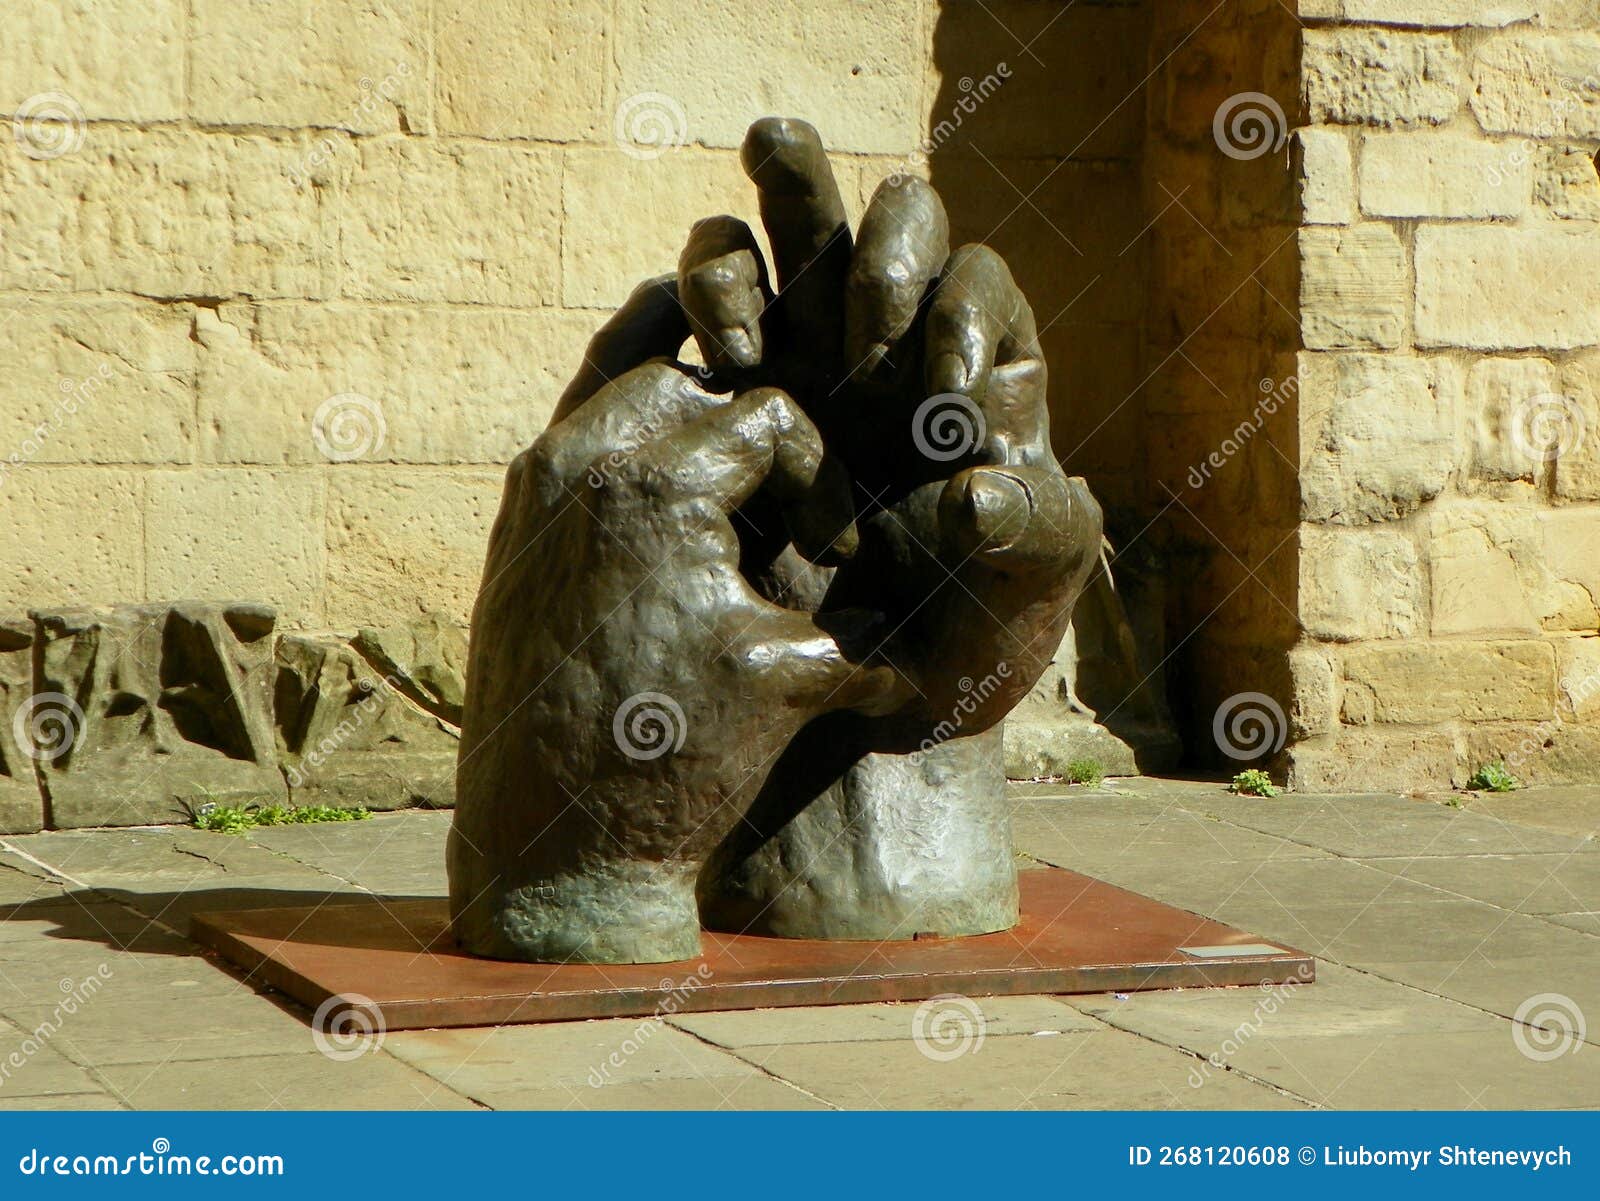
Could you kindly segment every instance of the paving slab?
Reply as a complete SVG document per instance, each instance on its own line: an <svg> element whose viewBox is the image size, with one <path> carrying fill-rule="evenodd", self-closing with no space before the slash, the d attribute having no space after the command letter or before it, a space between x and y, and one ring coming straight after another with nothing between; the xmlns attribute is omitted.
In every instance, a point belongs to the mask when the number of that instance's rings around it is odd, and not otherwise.
<svg viewBox="0 0 1600 1201"><path fill-rule="evenodd" d="M1544 787L1507 793L1470 793L1462 802L1467 810L1526 826L1569 835L1590 840L1586 850L1600 850L1600 804L1596 803L1597 789L1593 785Z"/></svg>
<svg viewBox="0 0 1600 1201"><path fill-rule="evenodd" d="M231 1058L221 1060L107 1065L100 1073L113 1096L133 1109L221 1110L441 1110L477 1108L457 1093L377 1049L353 1059L337 1061L319 1053Z"/></svg>
<svg viewBox="0 0 1600 1201"><path fill-rule="evenodd" d="M787 1083L762 1075L686 1080L662 1080L606 1085L598 1089L585 1088L512 1089L494 1092L494 1108L529 1110L753 1111L826 1110L831 1107Z"/></svg>
<svg viewBox="0 0 1600 1201"><path fill-rule="evenodd" d="M376 815L365 821L269 827L248 832L250 843L381 895L443 895L448 889L443 853L452 814L438 811L414 811Z"/></svg>
<svg viewBox="0 0 1600 1201"><path fill-rule="evenodd" d="M1360 861L1374 869L1466 897L1527 914L1546 914L1600 911L1600 856L1574 853L1547 853L1539 854L1502 854L1438 858L1374 858Z"/></svg>
<svg viewBox="0 0 1600 1201"><path fill-rule="evenodd" d="M100 1091L100 1085L81 1064L75 1063L51 1045L51 1041L8 1020L0 1019L0 1100L33 1096ZM13 1061L14 1054L20 1062Z"/></svg>
<svg viewBox="0 0 1600 1201"><path fill-rule="evenodd" d="M120 1110L125 1108L107 1093L62 1093L43 1096L8 1098L0 1091L0 1111L91 1111Z"/></svg>
<svg viewBox="0 0 1600 1201"><path fill-rule="evenodd" d="M1600 958L1590 949L1577 958L1549 952L1529 957L1517 957L1515 943L1496 943L1483 951L1458 960L1370 961L1362 966L1374 973L1424 991L1447 997L1509 1019L1537 1008L1549 1013L1549 1006L1536 1004L1537 998L1554 998L1560 1012L1567 1013L1567 1028L1575 1030L1582 1024L1588 1042L1600 1046ZM1585 946L1592 946L1594 940L1587 937Z"/></svg>

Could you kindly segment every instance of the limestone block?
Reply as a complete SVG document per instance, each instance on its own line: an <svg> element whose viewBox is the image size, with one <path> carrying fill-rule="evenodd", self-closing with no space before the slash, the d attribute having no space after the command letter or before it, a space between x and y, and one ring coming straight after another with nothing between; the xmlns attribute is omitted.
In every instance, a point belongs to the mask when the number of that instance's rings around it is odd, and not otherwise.
<svg viewBox="0 0 1600 1201"><path fill-rule="evenodd" d="M1307 29L1304 35L1302 57L1303 82L1313 123L1390 125L1423 123L1438 124L1448 120L1458 109L1463 60L1448 35L1362 28L1358 29Z"/></svg>
<svg viewBox="0 0 1600 1201"><path fill-rule="evenodd" d="M1323 648L1308 644L1295 647L1289 652L1290 704L1288 716L1293 738L1298 740L1331 733L1336 728L1338 713L1338 686L1331 655Z"/></svg>
<svg viewBox="0 0 1600 1201"><path fill-rule="evenodd" d="M1410 292L1401 244L1392 227L1376 222L1345 228L1304 228L1299 235L1301 266L1300 303L1305 345L1320 349L1395 348L1401 344Z"/></svg>
<svg viewBox="0 0 1600 1201"><path fill-rule="evenodd" d="M1530 18L1536 9L1533 0L1342 0L1342 15L1347 21L1390 25L1444 28L1472 26L1502 27Z"/></svg>
<svg viewBox="0 0 1600 1201"><path fill-rule="evenodd" d="M0 40L0 109L10 126L13 113L44 110L41 98L53 93L71 99L64 113L76 108L81 118L144 121L174 120L183 117L186 0L11 0L5 8L5 37Z"/></svg>
<svg viewBox="0 0 1600 1201"><path fill-rule="evenodd" d="M190 115L203 123L330 127L365 133L428 130L428 0L195 0L191 22L188 87Z"/></svg>
<svg viewBox="0 0 1600 1201"><path fill-rule="evenodd" d="M0 381L0 478L28 462L126 463L133 462L188 462L192 456L194 355L191 314L185 307L115 302L64 302L46 299L0 302L0 357L9 367Z"/></svg>
<svg viewBox="0 0 1600 1201"><path fill-rule="evenodd" d="M1584 722L1593 721L1600 716L1600 637L1592 636L1565 638L1555 641L1560 699L1559 713L1564 719Z"/></svg>
<svg viewBox="0 0 1600 1201"><path fill-rule="evenodd" d="M1447 360L1405 356L1301 353L1300 357L1301 480L1302 514L1304 520L1350 524L1403 516L1438 494L1450 479L1454 464L1457 415L1462 387L1460 368Z"/></svg>
<svg viewBox="0 0 1600 1201"><path fill-rule="evenodd" d="M144 475L118 468L35 466L15 468L0 475L0 559L7 567L0 575L0 612L21 612L34 605L87 604L109 597L144 597L144 562L141 554Z"/></svg>
<svg viewBox="0 0 1600 1201"><path fill-rule="evenodd" d="M1409 532L1385 526L1370 528L1342 528L1305 526L1300 531L1299 608L1306 635L1324 641L1412 637L1422 632L1426 624L1426 604L1421 561Z"/></svg>
<svg viewBox="0 0 1600 1201"><path fill-rule="evenodd" d="M319 473L220 468L150 474L143 545L149 596L166 599L190 596L215 599L235 592L282 608L290 625L317 620L324 583L323 527L325 496L324 479Z"/></svg>
<svg viewBox="0 0 1600 1201"><path fill-rule="evenodd" d="M211 462L285 464L343 462L506 463L543 430L601 317L593 313L354 306L261 306L233 303L198 311L194 331L199 343L199 404L202 456Z"/></svg>
<svg viewBox="0 0 1600 1201"><path fill-rule="evenodd" d="M327 623L337 628L404 622L435 609L464 625L476 597L489 530L499 502L504 472L375 468L335 472L329 480Z"/></svg>
<svg viewBox="0 0 1600 1201"><path fill-rule="evenodd" d="M1504 145L1441 132L1416 133L1373 133L1362 138L1360 200L1363 213L1372 216L1415 218L1473 218L1516 217L1527 207L1532 169L1525 155L1509 154Z"/></svg>
<svg viewBox="0 0 1600 1201"><path fill-rule="evenodd" d="M1590 506L1571 506L1535 514L1535 532L1527 553L1518 556L1527 587L1541 616L1541 624L1548 630L1589 631L1600 625L1597 601L1600 597L1600 510Z"/></svg>
<svg viewBox="0 0 1600 1201"><path fill-rule="evenodd" d="M1356 219L1356 199L1349 139L1343 131L1335 128L1306 128L1296 133L1298 180L1303 220L1308 224L1346 225Z"/></svg>
<svg viewBox="0 0 1600 1201"><path fill-rule="evenodd" d="M1534 181L1533 192L1536 203L1556 217L1589 221L1600 221L1600 180L1593 155L1585 151L1555 147L1539 147L1533 158Z"/></svg>
<svg viewBox="0 0 1600 1201"><path fill-rule="evenodd" d="M1478 225L1424 225L1417 229L1415 246L1416 306L1415 326L1418 345L1463 347L1475 349L1565 349L1600 344L1600 240L1590 230L1548 225L1528 228Z"/></svg>
<svg viewBox="0 0 1600 1201"><path fill-rule="evenodd" d="M398 692L422 709L459 728L461 721L468 646L466 630L443 613L432 612L411 623L380 629L362 628L351 642L352 647Z"/></svg>
<svg viewBox="0 0 1600 1201"><path fill-rule="evenodd" d="M637 0L620 8L616 39L615 124L684 131L675 142L737 148L751 120L773 113L800 113L820 129L828 146L844 150L904 154L923 137L920 84L928 53L918 25L918 7L893 0L816 0L801 7L782 0L708 0L692 6L673 0ZM718 65L714 71L685 73L684 48L693 46L695 59Z"/></svg>
<svg viewBox="0 0 1600 1201"><path fill-rule="evenodd" d="M457 739L436 718L411 704L400 690L342 640L331 636L285 635L276 646L275 712L278 745L291 803L388 810L417 805L443 807L452 804Z"/></svg>
<svg viewBox="0 0 1600 1201"><path fill-rule="evenodd" d="M524 0L481 0L473 5L455 5L439 13L435 33L439 103L438 125L442 133L475 135L487 138L531 138L567 141L611 137L611 129L603 121L606 63L611 44L606 9L583 0L544 0L534 13Z"/></svg>
<svg viewBox="0 0 1600 1201"><path fill-rule="evenodd" d="M0 289L47 291L121 291L156 297L214 297L245 293L257 297L319 298L332 292L338 255L332 180L348 166L348 147L343 142L326 147L304 135L276 137L169 129L129 130L98 126L79 152L44 161L25 156L10 137L0 140L0 269Z"/></svg>
<svg viewBox="0 0 1600 1201"><path fill-rule="evenodd" d="M1556 427L1559 451L1554 463L1555 491L1563 499L1600 500L1600 353L1590 351L1568 357L1561 364L1558 385L1550 390L1559 400L1553 413L1565 423Z"/></svg>
<svg viewBox="0 0 1600 1201"><path fill-rule="evenodd" d="M1344 727L1335 735L1294 743L1286 750L1288 785L1300 793L1408 792L1415 789L1449 787L1458 756L1453 735L1443 730L1396 731Z"/></svg>
<svg viewBox="0 0 1600 1201"><path fill-rule="evenodd" d="M42 827L43 806L31 740L24 746L16 737L16 719L34 693L34 659L35 633L31 620L0 620L0 834L34 832ZM29 714L23 714L24 724L30 724Z"/></svg>
<svg viewBox="0 0 1600 1201"><path fill-rule="evenodd" d="M1339 659L1343 679L1342 718L1346 724L1422 724L1444 720L1545 719L1554 716L1556 697L1554 652L1549 643L1538 640L1477 642L1425 641L1359 644L1344 651Z"/></svg>
<svg viewBox="0 0 1600 1201"><path fill-rule="evenodd" d="M643 280L674 270L691 225L709 213L728 213L746 220L766 247L753 190L740 167L736 153L677 149L653 159L635 159L610 146L569 150L565 160L563 190L566 223L561 245L562 303L569 307L614 308Z"/></svg>
<svg viewBox="0 0 1600 1201"><path fill-rule="evenodd" d="M354 298L519 306L547 305L556 303L562 223L559 154L551 148L454 142L422 142L397 138L363 141L344 202L341 228L344 265L343 294Z"/></svg>
<svg viewBox="0 0 1600 1201"><path fill-rule="evenodd" d="M276 768L271 716L273 611L264 605L184 603L43 611L35 614L42 645L34 712L37 748L56 828L185 821L184 807L213 801L240 804L283 800L285 787Z"/></svg>
<svg viewBox="0 0 1600 1201"><path fill-rule="evenodd" d="M1487 358L1473 364L1467 375L1465 414L1470 442L1470 469L1476 477L1492 480L1534 479L1542 464L1542 446L1535 423L1541 398L1557 395L1559 390L1554 366L1544 358Z"/></svg>
<svg viewBox="0 0 1600 1201"><path fill-rule="evenodd" d="M1479 48L1473 63L1470 104L1481 126L1489 132L1526 134L1538 138L1600 138L1600 35L1593 32L1591 11L1589 32L1508 34L1492 38Z"/></svg>
<svg viewBox="0 0 1600 1201"><path fill-rule="evenodd" d="M1432 633L1436 635L1471 634L1536 634L1540 627L1539 615L1524 586L1522 565L1530 558L1532 526L1528 515L1502 505L1478 506L1440 503L1428 513L1427 559Z"/></svg>

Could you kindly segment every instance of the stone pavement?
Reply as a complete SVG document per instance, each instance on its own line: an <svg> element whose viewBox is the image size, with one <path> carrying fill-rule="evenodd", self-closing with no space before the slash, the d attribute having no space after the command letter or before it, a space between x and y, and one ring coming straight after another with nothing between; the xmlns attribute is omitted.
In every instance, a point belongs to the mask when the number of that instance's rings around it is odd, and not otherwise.
<svg viewBox="0 0 1600 1201"><path fill-rule="evenodd" d="M1600 789L1540 789L1494 797L1231 797L1216 783L1137 779L1093 791L1054 785L1014 785L1018 848L1032 859L1085 872L1315 953L1320 969L1314 986L975 1000L981 1019L955 1009L932 1016L932 1038L913 1038L914 1004L812 1008L443 1031L392 1032L350 1059L319 1053L301 1007L247 983L183 938L189 913L211 909L300 904L353 894L410 897L441 894L447 812L400 812L360 823L271 828L238 838L175 827L48 833L0 838L0 1108L1208 1108L1600 1108L1600 997Z"/></svg>

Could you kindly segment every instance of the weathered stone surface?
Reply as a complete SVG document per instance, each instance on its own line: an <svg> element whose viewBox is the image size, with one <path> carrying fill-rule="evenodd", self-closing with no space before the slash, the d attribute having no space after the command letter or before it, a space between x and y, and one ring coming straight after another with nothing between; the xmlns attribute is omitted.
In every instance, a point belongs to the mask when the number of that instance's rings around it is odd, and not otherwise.
<svg viewBox="0 0 1600 1201"><path fill-rule="evenodd" d="M1351 524L1403 516L1442 491L1453 471L1456 420L1462 383L1458 366L1445 360L1403 356L1303 353L1300 358L1302 516L1308 520Z"/></svg>
<svg viewBox="0 0 1600 1201"><path fill-rule="evenodd" d="M144 561L138 550L143 541L144 476L124 469L33 465L0 472L0 503L8 517L0 522L0 561L8 565L0 575L0 612L20 613L35 605L88 602L103 597L144 597ZM85 497L114 498L114 503L85 504ZM10 514L28 514L27 520L13 519Z"/></svg>
<svg viewBox="0 0 1600 1201"><path fill-rule="evenodd" d="M1331 733L1338 722L1338 686L1331 655L1326 649L1310 645L1300 645L1289 652L1290 702L1288 716L1293 737L1298 740Z"/></svg>
<svg viewBox="0 0 1600 1201"><path fill-rule="evenodd" d="M275 713L281 764L292 802L385 810L418 805L441 807L453 803L456 738L432 715L412 705L399 688L341 640L326 636L286 635L276 646Z"/></svg>
<svg viewBox="0 0 1600 1201"><path fill-rule="evenodd" d="M1343 680L1342 719L1346 724L1430 723L1445 713L1468 721L1502 719L1545 719L1554 716L1556 698L1554 651L1548 642L1530 640L1483 642L1446 641L1361 644L1345 650L1339 658Z"/></svg>
<svg viewBox="0 0 1600 1201"><path fill-rule="evenodd" d="M1377 29L1307 29L1302 58L1303 81L1313 122L1381 124L1442 123L1458 110L1462 58L1446 34L1404 33Z"/></svg>
<svg viewBox="0 0 1600 1201"><path fill-rule="evenodd" d="M327 624L337 628L406 622L423 613L436 609L465 624L482 574L483 549L502 488L503 473L375 468L336 473L329 479Z"/></svg>
<svg viewBox="0 0 1600 1201"><path fill-rule="evenodd" d="M1555 369L1547 359L1523 358L1488 358L1473 364L1467 375L1465 417L1470 449L1470 469L1475 476L1489 480L1533 480L1543 463L1532 442L1534 434L1527 425L1531 407L1541 398L1559 393Z"/></svg>
<svg viewBox="0 0 1600 1201"><path fill-rule="evenodd" d="M1420 345L1465 347L1485 350L1537 348L1568 349L1600 343L1600 240L1590 231L1559 227L1520 228L1470 225L1423 225L1416 232L1416 338Z"/></svg>
<svg viewBox="0 0 1600 1201"><path fill-rule="evenodd" d="M594 315L547 310L528 312L335 305L310 308L231 303L197 312L194 329L199 343L199 407L204 458L216 462L286 464L329 463L324 447L361 462L484 463L505 461L531 442L544 427L594 328ZM355 422L343 443L330 439L342 404ZM395 347L427 348L426 352L397 354ZM351 393L365 399L352 402L336 400Z"/></svg>
<svg viewBox="0 0 1600 1201"><path fill-rule="evenodd" d="M33 832L41 828L44 814L43 803L31 746L19 745L14 726L18 713L33 695L35 630L31 621L23 620L0 621L0 834Z"/></svg>
<svg viewBox="0 0 1600 1201"><path fill-rule="evenodd" d="M1555 641L1560 702L1559 715L1567 720L1588 722L1600 717L1600 636L1589 635L1562 639Z"/></svg>
<svg viewBox="0 0 1600 1201"><path fill-rule="evenodd" d="M1443 28L1467 26L1501 27L1528 19L1535 11L1533 0L1339 0L1340 15L1347 20L1393 25Z"/></svg>
<svg viewBox="0 0 1600 1201"><path fill-rule="evenodd" d="M314 159L312 139L163 129L131 131L97 125L78 152L51 159L28 158L10 138L0 139L0 223L7 231L0 243L0 288L40 291L118 291L158 297L213 297L244 293L257 297L321 298L330 294L337 280L338 247L337 206L328 183L348 165L348 146ZM426 222L425 214L407 213L409 220Z"/></svg>
<svg viewBox="0 0 1600 1201"><path fill-rule="evenodd" d="M301 617L317 617L316 600L324 587L324 548L323 527L326 481L320 474L239 468L154 472L149 476L143 541L148 595L160 598L225 596L234 588Z"/></svg>
<svg viewBox="0 0 1600 1201"><path fill-rule="evenodd" d="M1481 126L1490 132L1527 134L1536 137L1600 138L1600 70L1600 36L1591 31L1586 33L1505 35L1488 40L1476 53L1472 71L1471 107Z"/></svg>
<svg viewBox="0 0 1600 1201"><path fill-rule="evenodd" d="M830 130L829 145L842 150L892 152L906 150L921 137L918 84L926 52L915 8L892 0L819 0L800 8L779 0L713 0L691 7L669 0L640 0L623 8L617 30L617 77L613 90L621 108L649 106L683 130L682 140L723 147L739 147L749 121L767 112L804 111L818 128ZM682 47L692 44L703 61L718 63L718 69L688 82L683 70Z"/></svg>
<svg viewBox="0 0 1600 1201"><path fill-rule="evenodd" d="M1398 348L1404 331L1409 291L1402 248L1393 228L1376 222L1339 229L1311 228L1300 231L1299 242L1301 257L1301 318L1306 346L1321 349Z"/></svg>
<svg viewBox="0 0 1600 1201"><path fill-rule="evenodd" d="M1356 196L1349 137L1343 130L1335 128L1308 128L1297 131L1296 142L1299 150L1297 162L1302 218L1308 224L1346 225L1356 219Z"/></svg>
<svg viewBox="0 0 1600 1201"><path fill-rule="evenodd" d="M352 646L392 687L416 705L452 725L460 726L468 648L466 630L444 614L434 612L406 625L381 629L363 628L352 641Z"/></svg>
<svg viewBox="0 0 1600 1201"><path fill-rule="evenodd" d="M1561 363L1557 386L1549 390L1562 399L1559 403L1572 406L1567 412L1566 435L1555 458L1553 471L1556 495L1569 500L1600 500L1600 353L1590 351L1570 356Z"/></svg>
<svg viewBox="0 0 1600 1201"><path fill-rule="evenodd" d="M1286 750L1288 786L1302 793L1405 792L1421 787L1436 786L1451 780L1458 757L1453 737L1443 730L1401 731L1344 727L1333 735L1296 742Z"/></svg>
<svg viewBox="0 0 1600 1201"><path fill-rule="evenodd" d="M547 147L501 146L394 138L361 142L358 161L343 200L341 251L346 270L342 294L363 299L451 302L519 306L547 305L556 302L561 232L561 167L555 152Z"/></svg>
<svg viewBox="0 0 1600 1201"><path fill-rule="evenodd" d="M429 130L428 73L429 5L426 0L367 0L329 5L318 0L300 0L288 7L241 5L228 0L196 0L191 7L188 95L190 115L204 123L331 127L366 133Z"/></svg>
<svg viewBox="0 0 1600 1201"><path fill-rule="evenodd" d="M1534 158L1534 196L1536 203L1557 217L1577 220L1600 221L1600 183L1593 155L1585 151L1555 147L1541 147Z"/></svg>
<svg viewBox="0 0 1600 1201"><path fill-rule="evenodd" d="M1436 635L1475 634L1538 634L1539 618L1520 581L1519 559L1528 560L1531 526L1525 515L1501 506L1474 506L1453 504L1437 506L1428 513L1427 570L1430 592L1431 631Z"/></svg>
<svg viewBox="0 0 1600 1201"><path fill-rule="evenodd" d="M6 37L0 44L0 110L10 119L31 98L50 93L70 95L87 117L149 121L174 120L183 117L186 0L16 0L6 6Z"/></svg>
<svg viewBox="0 0 1600 1201"><path fill-rule="evenodd" d="M1592 506L1573 506L1534 514L1535 530L1524 553L1518 556L1524 583L1546 629L1581 632L1595 629L1600 623L1600 510Z"/></svg>
<svg viewBox="0 0 1600 1201"><path fill-rule="evenodd" d="M218 800L234 804L283 800L283 782L275 768L271 711L273 610L263 605L184 602L170 605L129 605L106 609L71 609L37 613L39 635L43 640L34 713L51 817L56 828L184 821L184 808Z"/></svg>
<svg viewBox="0 0 1600 1201"><path fill-rule="evenodd" d="M1505 145L1457 135L1431 131L1416 133L1373 133L1365 136L1362 143L1360 198L1362 212L1371 216L1413 218L1473 218L1516 217L1528 206L1531 170L1527 155L1509 154Z"/></svg>
<svg viewBox="0 0 1600 1201"><path fill-rule="evenodd" d="M1299 611L1307 635L1323 641L1351 641L1368 638L1407 638L1421 633L1426 627L1426 604L1422 566L1410 532L1386 526L1353 529L1310 526L1301 529Z"/></svg>

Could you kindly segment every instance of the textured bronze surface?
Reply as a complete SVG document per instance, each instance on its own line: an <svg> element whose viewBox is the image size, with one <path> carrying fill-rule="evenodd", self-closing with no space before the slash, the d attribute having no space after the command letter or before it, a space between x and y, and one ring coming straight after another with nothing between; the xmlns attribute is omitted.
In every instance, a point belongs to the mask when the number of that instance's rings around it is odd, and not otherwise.
<svg viewBox="0 0 1600 1201"><path fill-rule="evenodd" d="M283 991L314 1010L335 995L371 1001L387 1030L518 1023L801 1005L918 1000L949 992L974 996L1092 992L1310 981L1314 970L1310 957L1286 947L1283 954L1200 959L1178 951L1179 946L1261 945L1254 935L1070 871L1053 868L1021 872L1022 920L1007 932L954 939L918 939L873 943L706 934L703 957L657 965L525 964L469 956L451 946L446 899L204 914L193 918L193 937L251 972L252 981Z"/></svg>

